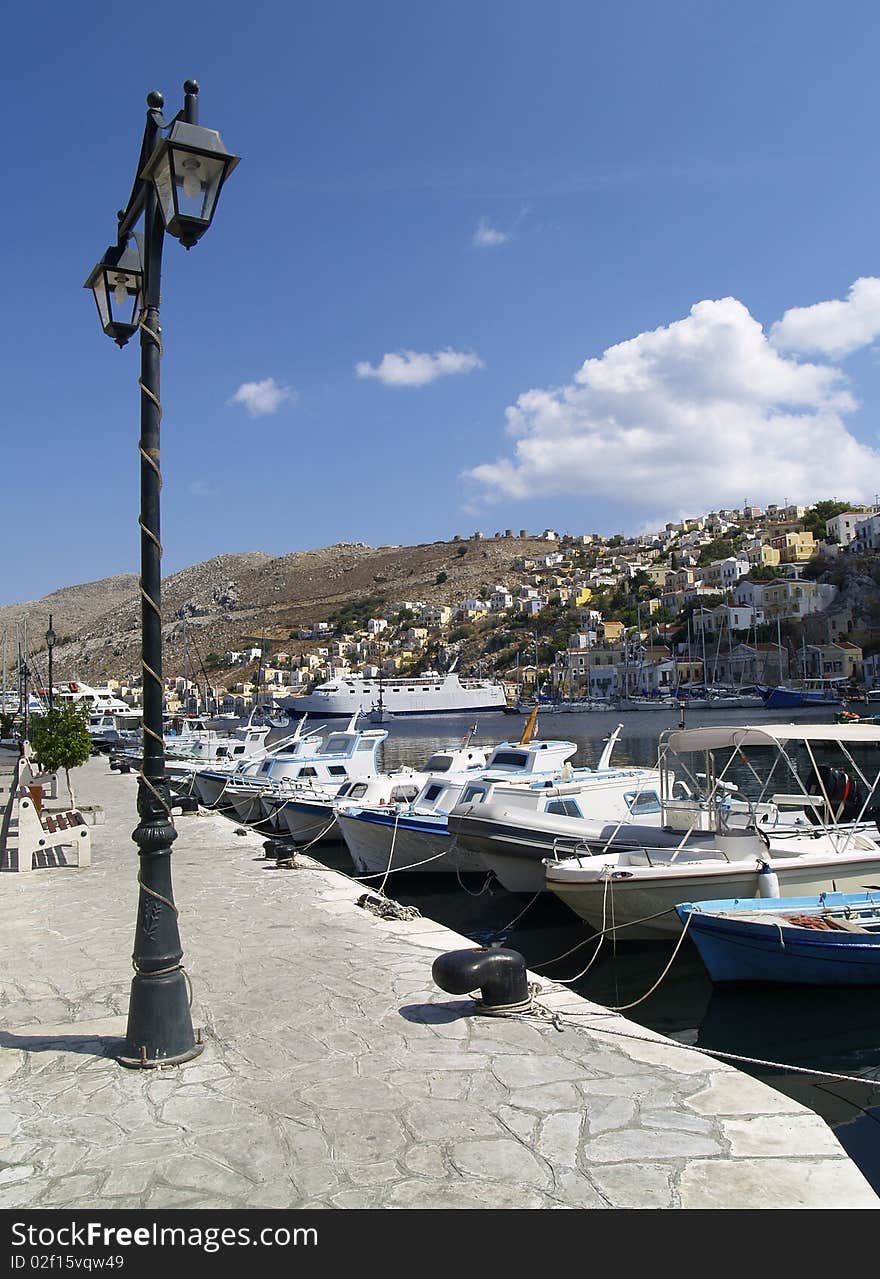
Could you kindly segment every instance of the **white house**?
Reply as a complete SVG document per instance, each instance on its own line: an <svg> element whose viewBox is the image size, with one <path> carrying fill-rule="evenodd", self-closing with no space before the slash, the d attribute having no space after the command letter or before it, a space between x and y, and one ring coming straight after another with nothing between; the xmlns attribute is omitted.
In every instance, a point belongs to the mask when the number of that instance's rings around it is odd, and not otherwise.
<svg viewBox="0 0 880 1279"><path fill-rule="evenodd" d="M826 521L825 525L827 537L842 545L848 545L853 541L856 535L856 525L866 519L867 512L863 511L854 511L850 510L839 514Z"/></svg>
<svg viewBox="0 0 880 1279"><path fill-rule="evenodd" d="M855 525L854 536L852 543L852 549L858 551L875 551L880 549L880 515L870 515L859 520Z"/></svg>

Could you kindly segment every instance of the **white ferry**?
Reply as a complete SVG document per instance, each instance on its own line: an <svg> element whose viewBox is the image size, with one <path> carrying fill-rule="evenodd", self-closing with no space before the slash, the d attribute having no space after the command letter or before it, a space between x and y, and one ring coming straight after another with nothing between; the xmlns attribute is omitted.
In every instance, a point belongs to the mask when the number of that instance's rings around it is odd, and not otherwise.
<svg viewBox="0 0 880 1279"><path fill-rule="evenodd" d="M311 694L288 697L280 701L280 705L291 714L317 716L322 718L349 717L358 712L367 715L381 704L389 717L436 715L504 710L507 703L502 684L492 680L460 677L453 666L445 675L434 671L398 678L380 680L338 675L316 687Z"/></svg>

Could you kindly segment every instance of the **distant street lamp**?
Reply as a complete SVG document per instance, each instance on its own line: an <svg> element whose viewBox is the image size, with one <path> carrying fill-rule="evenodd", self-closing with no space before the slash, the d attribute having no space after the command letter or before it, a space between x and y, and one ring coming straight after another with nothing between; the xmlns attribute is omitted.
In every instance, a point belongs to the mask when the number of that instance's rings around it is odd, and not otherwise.
<svg viewBox="0 0 880 1279"><path fill-rule="evenodd" d="M161 617L160 468L160 273L165 230L189 250L211 225L221 187L239 159L226 152L218 133L198 126L198 84L190 79L184 83L184 108L169 122L162 116L163 96L155 91L147 96L147 119L132 191L127 207L118 214L117 243L91 271L84 287L93 290L102 328L121 348L139 329L141 353L141 433L139 447L141 462L141 650L143 674L143 762L139 775L137 807L140 820L132 836L139 849L139 895L133 958L135 973L132 983L125 1048L118 1061L125 1066L150 1068L182 1063L198 1055L204 1046L194 1036L171 878L171 842L176 838L166 777L162 717L163 706ZM143 214L143 236L132 230Z"/></svg>
<svg viewBox="0 0 880 1279"><path fill-rule="evenodd" d="M52 616L50 613L48 621L48 627L45 637L47 647L48 659L48 677L49 689L48 694L50 712L54 707L53 692L53 651L56 641L56 635L52 627Z"/></svg>

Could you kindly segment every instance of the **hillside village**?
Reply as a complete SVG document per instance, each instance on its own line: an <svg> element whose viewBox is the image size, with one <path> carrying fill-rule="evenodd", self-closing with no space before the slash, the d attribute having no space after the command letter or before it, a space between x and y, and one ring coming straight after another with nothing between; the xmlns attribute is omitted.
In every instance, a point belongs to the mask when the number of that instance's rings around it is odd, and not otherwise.
<svg viewBox="0 0 880 1279"><path fill-rule="evenodd" d="M334 606L323 615L278 625L286 591L278 585L277 562L253 552L258 568L274 574L275 605L245 607L234 584L226 583L222 634L238 633L239 643L222 650L210 647L212 608L190 600L166 624L166 682L172 706L198 700L241 713L253 704L295 696L329 679L356 674L388 678L456 665L461 672L504 680L511 697L541 693L578 699L663 695L682 685L746 686L800 679L831 679L871 688L880 682L880 509L827 500L814 506L778 505L707 512L634 537L504 530L489 537L479 532L422 548L383 548L385 572L359 573L359 589L320 588ZM341 578L375 564L376 550L341 547L324 576ZM139 699L139 677L119 669L105 672L104 681L135 705ZM411 599L399 592L401 553L422 550L422 567L405 571L420 587ZM94 679L89 656L70 639L81 679ZM134 612L123 627L134 640Z"/></svg>

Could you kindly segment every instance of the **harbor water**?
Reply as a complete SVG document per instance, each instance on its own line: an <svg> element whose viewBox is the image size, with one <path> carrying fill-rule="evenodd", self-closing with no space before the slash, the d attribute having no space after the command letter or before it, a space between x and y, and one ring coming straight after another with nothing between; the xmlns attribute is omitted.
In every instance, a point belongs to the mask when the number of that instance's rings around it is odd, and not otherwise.
<svg viewBox="0 0 880 1279"><path fill-rule="evenodd" d="M687 938L654 991L674 952L674 943L603 943L597 950L596 934L550 893L531 900L505 892L490 876L391 874L384 886L387 895L481 944L498 940L522 953L531 969L556 981L565 981L586 998L610 1008L625 1009L624 1016L682 1043L729 1055L728 1060L820 1114L876 1190L880 1193L880 999L876 990L768 987L714 988L694 948ZM537 737L567 739L578 745L574 765L595 765L608 734L621 722L623 728L611 762L656 766L659 733L679 725L679 711L667 708L647 711L547 714L539 719ZM436 748L458 745L476 720L475 744L491 746L502 740L518 740L526 718L495 714L390 721L381 766L422 765ZM783 715L760 710L688 712L687 726L781 722ZM349 873L353 870L343 845L311 849L312 856ZM833 711L825 709L786 713L784 720L810 723L833 722ZM828 1076L852 1076L856 1083ZM797 1073L789 1065L817 1074Z"/></svg>

